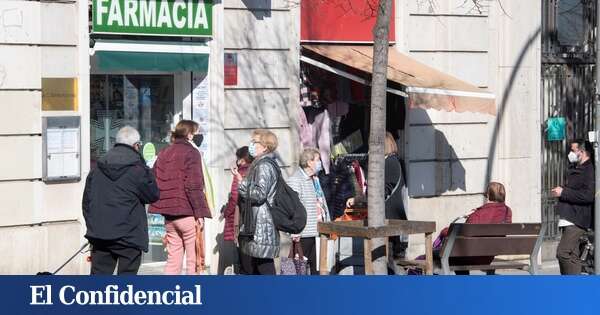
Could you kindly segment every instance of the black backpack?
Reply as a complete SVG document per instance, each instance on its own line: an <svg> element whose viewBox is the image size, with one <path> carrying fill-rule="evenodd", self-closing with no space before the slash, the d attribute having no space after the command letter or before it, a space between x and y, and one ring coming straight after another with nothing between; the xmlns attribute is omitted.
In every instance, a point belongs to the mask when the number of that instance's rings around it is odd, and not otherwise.
<svg viewBox="0 0 600 315"><path fill-rule="evenodd" d="M270 204L267 200L267 204L269 208L276 228L280 231L293 234L299 234L304 230L307 219L306 209L300 201L298 193L291 188L284 180L278 165L271 159L266 158L264 160L273 165L277 171L278 175L273 204Z"/></svg>

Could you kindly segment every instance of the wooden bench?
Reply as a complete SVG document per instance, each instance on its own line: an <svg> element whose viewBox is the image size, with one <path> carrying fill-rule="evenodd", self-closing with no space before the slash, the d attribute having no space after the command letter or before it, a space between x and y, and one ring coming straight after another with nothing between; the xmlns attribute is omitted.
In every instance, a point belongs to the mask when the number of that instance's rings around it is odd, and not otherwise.
<svg viewBox="0 0 600 315"><path fill-rule="evenodd" d="M500 269L516 269L527 270L532 275L537 274L538 270L537 258L543 239L545 228L539 223L486 224L460 224L456 223L450 225L447 238L440 251L440 257L442 269L442 274L448 275L453 271L480 270L485 271ZM522 263L496 259L489 265L475 265L453 266L449 265L449 259L456 257L493 256L499 255L529 255L529 263Z"/></svg>
<svg viewBox="0 0 600 315"><path fill-rule="evenodd" d="M367 227L365 221L353 221L319 222L318 229L320 236L320 275L328 275L327 248L327 242L333 235L341 237L355 237L364 238L364 250L365 272L368 275L373 274L373 250L370 240L376 238L388 238L394 236L416 234L424 234L426 247L426 259L422 264L425 270L426 274L433 274L432 234L435 230L435 222L398 220L386 220L386 225L381 227ZM385 241L385 254L387 258L389 249L387 247L388 242Z"/></svg>

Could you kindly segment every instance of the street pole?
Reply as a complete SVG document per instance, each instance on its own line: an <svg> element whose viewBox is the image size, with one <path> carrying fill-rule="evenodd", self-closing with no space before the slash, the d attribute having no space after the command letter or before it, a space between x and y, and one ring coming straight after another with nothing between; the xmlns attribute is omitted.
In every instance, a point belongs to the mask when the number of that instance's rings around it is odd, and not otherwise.
<svg viewBox="0 0 600 315"><path fill-rule="evenodd" d="M595 156L594 160L595 164L595 198L594 221L594 272L596 275L600 275L600 269L598 266L600 263L600 252L597 247L600 243L600 198L597 196L600 191L600 152L599 148L600 112L600 38L598 30L600 30L600 0L597 0L596 13L597 17L596 22L596 77L595 104L595 129L594 150Z"/></svg>

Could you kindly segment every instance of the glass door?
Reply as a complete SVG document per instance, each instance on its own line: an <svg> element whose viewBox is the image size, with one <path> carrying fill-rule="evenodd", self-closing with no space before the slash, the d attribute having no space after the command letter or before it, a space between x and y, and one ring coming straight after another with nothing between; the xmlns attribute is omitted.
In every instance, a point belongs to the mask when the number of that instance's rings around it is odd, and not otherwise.
<svg viewBox="0 0 600 315"><path fill-rule="evenodd" d="M170 139L170 132L173 128L175 111L174 102L174 75L108 75L92 75L90 86L90 123L91 169L95 168L97 160L114 146L116 133L121 128L127 125L134 127L139 131L143 145L143 155L150 168L154 162L156 154L163 148L169 145ZM167 259L162 242L164 234L164 221L163 216L148 214L148 229L150 241L150 248L148 253L144 254L143 263L163 261Z"/></svg>

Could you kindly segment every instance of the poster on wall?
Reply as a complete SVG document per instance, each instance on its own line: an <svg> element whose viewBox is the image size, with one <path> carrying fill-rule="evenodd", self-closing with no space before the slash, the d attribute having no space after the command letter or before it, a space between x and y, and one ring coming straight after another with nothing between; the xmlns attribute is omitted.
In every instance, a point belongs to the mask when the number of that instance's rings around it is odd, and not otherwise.
<svg viewBox="0 0 600 315"><path fill-rule="evenodd" d="M238 83L238 72L237 53L224 53L224 86L236 86Z"/></svg>
<svg viewBox="0 0 600 315"><path fill-rule="evenodd" d="M209 206L212 212L215 208L214 191L211 178L205 163L209 160L208 150L211 137L210 134L210 121L211 117L210 112L210 103L209 76L208 72L193 72L192 77L192 119L198 123L200 127L200 131L203 136L203 141L200 147L203 159L203 169L205 184L205 192Z"/></svg>
<svg viewBox="0 0 600 315"><path fill-rule="evenodd" d="M200 126L200 130L204 137L204 140L200 148L203 155L206 154L210 137L209 132L210 119L209 88L209 77L207 72L193 72L192 84L193 88L192 93L192 120L196 121Z"/></svg>

